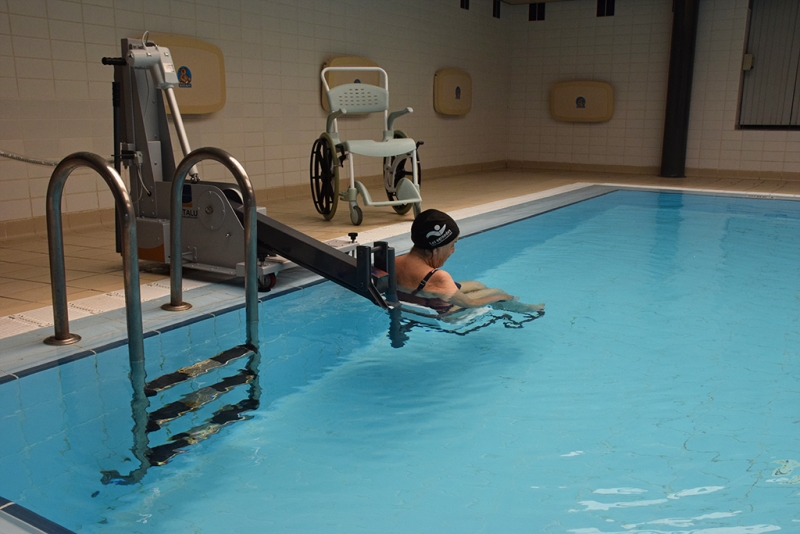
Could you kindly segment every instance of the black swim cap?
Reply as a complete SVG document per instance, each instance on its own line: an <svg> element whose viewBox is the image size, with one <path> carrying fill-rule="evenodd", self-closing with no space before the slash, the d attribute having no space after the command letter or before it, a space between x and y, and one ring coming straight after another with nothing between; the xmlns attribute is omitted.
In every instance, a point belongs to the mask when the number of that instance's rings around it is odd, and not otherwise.
<svg viewBox="0 0 800 534"><path fill-rule="evenodd" d="M411 228L411 237L412 241L416 247L429 250L441 247L450 243L458 238L460 231L458 226L454 220L447 214L438 210L430 209L419 214L415 219Z"/></svg>

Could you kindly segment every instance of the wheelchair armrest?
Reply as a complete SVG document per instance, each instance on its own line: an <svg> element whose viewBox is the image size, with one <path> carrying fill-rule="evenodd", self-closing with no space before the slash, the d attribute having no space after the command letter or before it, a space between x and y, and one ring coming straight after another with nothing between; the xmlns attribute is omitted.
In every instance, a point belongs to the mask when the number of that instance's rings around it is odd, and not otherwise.
<svg viewBox="0 0 800 534"><path fill-rule="evenodd" d="M334 132L333 125L334 121L339 117L347 113L346 109L342 108L329 114L327 118L326 128L326 132L330 134Z"/></svg>
<svg viewBox="0 0 800 534"><path fill-rule="evenodd" d="M387 120L387 130L390 131L394 130L393 125L394 121L401 116L413 112L413 110L411 107L407 107L402 110L396 111L389 114Z"/></svg>

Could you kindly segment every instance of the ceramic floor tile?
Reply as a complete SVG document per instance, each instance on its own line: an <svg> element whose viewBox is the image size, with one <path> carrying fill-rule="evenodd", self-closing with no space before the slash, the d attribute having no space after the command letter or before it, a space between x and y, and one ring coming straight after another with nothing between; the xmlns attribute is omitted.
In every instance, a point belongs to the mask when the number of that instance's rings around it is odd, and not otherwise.
<svg viewBox="0 0 800 534"><path fill-rule="evenodd" d="M43 305L39 303L10 298L0 297L0 317L1 317L42 307Z"/></svg>
<svg viewBox="0 0 800 534"><path fill-rule="evenodd" d="M3 249L3 253L6 257L6 261L10 261L28 264L29 261L34 261L48 258L47 252L34 252L22 250L8 249Z"/></svg>
<svg viewBox="0 0 800 534"><path fill-rule="evenodd" d="M50 271L48 267L26 266L17 264L14 270L9 269L8 272L0 273L0 279L28 280L40 282L49 282L50 276Z"/></svg>
<svg viewBox="0 0 800 534"><path fill-rule="evenodd" d="M86 271L73 270L67 269L65 273L65 278L68 284L72 281L97 275L97 273ZM30 267L30 269L43 269L44 273L28 277L29 280L46 283L50 283L51 279L49 268ZM17 276L19 273L15 273L11 276Z"/></svg>
<svg viewBox="0 0 800 534"><path fill-rule="evenodd" d="M0 262L0 276L5 276L9 273L15 272L25 268L25 267L14 261L13 260L13 253L5 249L0 249L0 257L4 258Z"/></svg>
<svg viewBox="0 0 800 534"><path fill-rule="evenodd" d="M39 253L48 253L48 245L46 240L38 239L27 239L21 240L18 238L13 240L8 240L4 242L0 242L0 249L9 249L21 251L25 251Z"/></svg>
<svg viewBox="0 0 800 534"><path fill-rule="evenodd" d="M38 290L45 289L49 290L49 284L46 284L24 280L11 280L4 283L0 283L0 297L7 297L5 298L13 297L22 293L26 293L27 294Z"/></svg>
<svg viewBox="0 0 800 534"><path fill-rule="evenodd" d="M87 289L97 289L102 290L107 287L112 287L108 290L114 290L125 284L121 272L119 273L97 274L87 277L79 278L68 282L68 287Z"/></svg>

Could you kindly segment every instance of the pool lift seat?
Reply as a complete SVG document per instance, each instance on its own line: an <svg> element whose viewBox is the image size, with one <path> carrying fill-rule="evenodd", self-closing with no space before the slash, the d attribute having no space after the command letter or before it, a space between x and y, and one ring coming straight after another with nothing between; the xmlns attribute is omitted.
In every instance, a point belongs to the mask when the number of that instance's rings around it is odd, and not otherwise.
<svg viewBox="0 0 800 534"><path fill-rule="evenodd" d="M391 206L398 214L405 214L413 207L415 216L419 213L422 200L419 191L421 170L419 165L417 149L421 144L406 136L402 131L394 129L395 119L414 111L409 107L389 113L388 75L381 67L328 67L321 70L322 82L330 109L326 125L326 131L317 139L312 147L310 166L312 197L317 211L329 220L335 215L339 198L348 202L351 221L354 225L360 225L363 220L363 213L358 204L358 194L362 197L365 206ZM384 124L382 140L342 140L339 135L337 119L345 115L367 114L381 111L384 115ZM388 200L375 202L364 184L354 179L354 154L362 156L383 158L384 182ZM332 71L363 71L379 73L381 86L362 83L352 83L329 87L325 74ZM339 167L349 159L350 182L347 191L339 192ZM410 172L405 169L405 163L410 158L412 163ZM412 181L405 177L410 174Z"/></svg>

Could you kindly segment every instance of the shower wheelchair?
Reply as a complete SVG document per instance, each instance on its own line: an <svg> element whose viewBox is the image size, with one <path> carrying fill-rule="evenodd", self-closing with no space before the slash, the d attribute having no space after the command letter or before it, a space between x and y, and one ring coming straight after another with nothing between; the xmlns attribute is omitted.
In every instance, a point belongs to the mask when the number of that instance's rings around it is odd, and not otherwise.
<svg viewBox="0 0 800 534"><path fill-rule="evenodd" d="M413 208L415 216L420 212L421 199L419 191L421 172L417 154L419 144L399 130L394 130L394 123L397 118L413 111L410 107L389 113L388 75L381 67L363 67L344 66L322 68L321 77L330 110L327 120L326 131L313 143L310 161L310 179L313 201L316 209L328 221L335 215L339 199L348 202L351 222L355 225L360 225L364 217L357 200L359 193L365 206L390 206L399 214L404 214ZM382 141L356 140L343 141L339 138L337 119L343 115L368 114L375 112L384 112L384 128ZM365 185L354 179L353 154L383 158L383 172L387 201L374 201ZM379 73L380 86L357 82L330 87L325 74L332 71L366 71ZM349 159L350 182L348 190L339 192L339 168ZM405 165L411 159L411 171L406 170Z"/></svg>

